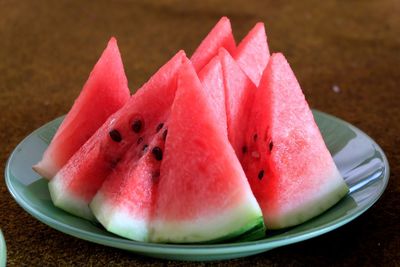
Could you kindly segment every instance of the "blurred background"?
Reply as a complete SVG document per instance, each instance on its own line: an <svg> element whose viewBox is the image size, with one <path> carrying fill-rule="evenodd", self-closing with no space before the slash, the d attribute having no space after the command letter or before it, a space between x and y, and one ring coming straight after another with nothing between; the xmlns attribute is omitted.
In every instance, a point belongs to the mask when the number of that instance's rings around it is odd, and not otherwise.
<svg viewBox="0 0 400 267"><path fill-rule="evenodd" d="M171 0L155 1L18 1L0 0L0 129L2 173L6 160L13 149L26 135L45 123L67 112L80 91L91 70L112 35L117 38L132 92L138 88L164 63L181 48L190 55L222 15L230 18L237 44L257 21L264 21L271 51L285 54L295 73L311 106L341 118L359 127L381 145L389 158L392 173L388 188L380 201L368 212L350 224L331 233L315 239L245 259L226 262L231 265L245 265L249 263L295 265L321 263L356 265L400 265L399 173L400 115L400 0L338 1L175 1ZM80 265L130 263L161 265L167 263L86 242L60 233L42 224L23 211L12 199L5 188L4 181L0 181L0 225L8 242L9 264L17 266L26 263L56 265ZM346 249L336 250L338 244L346 244Z"/></svg>
<svg viewBox="0 0 400 267"><path fill-rule="evenodd" d="M2 1L0 5L3 14L0 23L1 45L0 55L1 65L1 93L8 91L2 98L7 98L6 104L19 104L29 102L30 107L37 107L39 125L52 118L65 113L79 92L91 69L111 36L116 36L123 58L131 91L135 90L178 50L183 48L189 56L222 15L230 17L237 43L257 21L265 22L271 52L281 51L286 55L313 107L329 112L362 125L369 122L355 121L351 114L355 112L367 113L371 117L386 117L376 113L376 105L369 105L366 109L359 110L365 97L378 102L386 101L388 107L396 106L399 101L398 91L400 52L400 5L398 1L328 1L322 4L318 1L287 1L283 2L271 1L157 1L91 1L84 3L77 1ZM38 107L49 105L58 106L54 113ZM25 93L23 99L16 99L11 95L18 90ZM387 91L378 98L372 92ZM322 90L325 94L313 94ZM335 95L336 87L341 91ZM46 97L36 97L45 93ZM352 105L346 104L346 98Z"/></svg>

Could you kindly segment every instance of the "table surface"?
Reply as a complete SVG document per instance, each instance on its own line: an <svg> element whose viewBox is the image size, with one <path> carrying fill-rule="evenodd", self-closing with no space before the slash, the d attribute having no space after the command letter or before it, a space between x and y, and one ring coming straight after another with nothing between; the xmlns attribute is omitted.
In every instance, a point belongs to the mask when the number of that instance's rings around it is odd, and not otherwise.
<svg viewBox="0 0 400 267"><path fill-rule="evenodd" d="M300 265L311 266L315 264L364 266L369 265L400 266L400 181L400 138L398 133L400 129L400 1L281 1L204 1L200 2L178 1L85 1L14 1L2 0L0 4L0 152L1 172L10 153L25 136L43 124L67 112L110 36L117 36L132 91L140 86L160 66L180 48L191 54L201 40L221 16L226 15L231 19L236 39L240 40L257 21L265 22L271 52L282 51L288 58L312 107L337 116L357 126L371 136L386 151L391 167L391 176L388 187L379 201L359 218L332 232L313 239L246 258L212 263L206 265ZM78 265L163 265L180 266L187 263L154 259L84 241L61 233L39 222L20 208L8 192L3 179L0 179L0 226L7 242L9 266Z"/></svg>

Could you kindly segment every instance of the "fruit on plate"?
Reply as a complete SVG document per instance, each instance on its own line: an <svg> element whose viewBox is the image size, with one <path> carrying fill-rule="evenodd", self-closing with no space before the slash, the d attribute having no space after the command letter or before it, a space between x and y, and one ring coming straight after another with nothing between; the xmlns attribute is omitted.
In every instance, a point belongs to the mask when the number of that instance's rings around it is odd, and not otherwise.
<svg viewBox="0 0 400 267"><path fill-rule="evenodd" d="M163 160L161 164L160 177L157 190L155 211L151 226L150 240L154 242L190 243L195 242L212 242L231 238L259 228L264 228L261 210L251 190L242 168L226 136L219 126L211 110L210 97L202 87L194 69L190 63L185 63L180 72L177 91L171 113Z"/></svg>
<svg viewBox="0 0 400 267"><path fill-rule="evenodd" d="M288 63L282 54L272 54L255 96L246 139L246 149L243 161L243 165L253 191L262 209L265 222L267 229L276 229L299 224L321 213L336 203L347 193L348 189L331 156L326 146L297 80Z"/></svg>
<svg viewBox="0 0 400 267"><path fill-rule="evenodd" d="M65 165L70 158L95 132L104 123L108 117L123 106L130 96L130 92L128 88L128 84L118 46L115 38L111 38L106 48L93 69L80 94L58 129L50 144L44 153L41 161L32 168L43 177L50 179Z"/></svg>
<svg viewBox="0 0 400 267"><path fill-rule="evenodd" d="M149 228L154 210L155 199L157 192L158 181L160 178L160 167L162 160L165 156L163 152L168 133L169 119L166 119L165 123L159 127L152 140L145 144L146 148L142 151L138 151L131 149L127 152L111 174L106 179L90 204L90 208L97 219L107 230L111 232L127 238L139 241L148 241L150 232ZM224 136L227 137L226 120L222 79L222 72L218 57L214 57L201 71L201 82L204 87L204 94L208 95L211 114Z"/></svg>
<svg viewBox="0 0 400 267"><path fill-rule="evenodd" d="M49 188L53 202L57 206L75 215L92 220L93 216L89 208L89 204L106 177L111 173L128 150L135 150L138 156L156 133L160 126L166 120L174 98L176 88L177 74L182 62L186 57L184 52L180 51L176 55L151 77L149 81L138 90L123 107L111 116L96 132L71 158L49 183Z"/></svg>
<svg viewBox="0 0 400 267"><path fill-rule="evenodd" d="M195 51L190 59L196 71L199 72L214 56L218 54L219 48L223 47L232 54L235 51L236 47L235 41L232 32L230 21L227 17L222 17L218 22L203 40Z"/></svg>
<svg viewBox="0 0 400 267"><path fill-rule="evenodd" d="M281 53L270 56L263 23L257 23L236 49L229 20L223 17L202 42L190 61L182 50L153 75L128 101L129 92L119 53L113 38L91 75L81 94L56 135L49 150L58 155L73 154L49 182L50 195L55 205L75 215L91 220L97 220L109 231L132 240L169 243L207 243L236 240L252 240L265 235L265 228L277 229L296 225L318 215L339 201L349 191L327 149L300 87L288 63ZM108 118L89 135L86 125L80 126L79 116L88 117L100 107L108 110L108 101L117 101L106 93L117 94L116 99L124 99L116 112L109 112ZM64 151L63 143L71 142L65 134L67 127L82 127L83 131L76 133L73 140L81 140L76 152ZM99 90L107 85L117 86L118 90ZM104 91L101 102L96 90ZM110 78L105 74L117 73Z"/></svg>
<svg viewBox="0 0 400 267"><path fill-rule="evenodd" d="M219 54L221 62L223 74L223 78L225 90L225 97L227 122L228 136L237 156L241 161L242 152L244 145L246 129L250 111L252 106L254 95L256 88L252 81L247 76L228 52L223 48L221 48Z"/></svg>
<svg viewBox="0 0 400 267"><path fill-rule="evenodd" d="M238 45L234 53L234 58L238 64L254 84L258 86L262 75L264 70L267 65L270 55L269 49L267 41L267 37L265 31L264 23L259 22L254 26Z"/></svg>

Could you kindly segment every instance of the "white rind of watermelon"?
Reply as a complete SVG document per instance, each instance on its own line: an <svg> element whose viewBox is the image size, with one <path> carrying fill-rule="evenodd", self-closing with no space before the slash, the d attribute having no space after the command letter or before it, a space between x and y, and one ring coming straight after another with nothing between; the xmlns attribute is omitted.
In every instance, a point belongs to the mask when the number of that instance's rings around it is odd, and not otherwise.
<svg viewBox="0 0 400 267"><path fill-rule="evenodd" d="M264 218L267 223L267 229L278 229L302 223L324 212L335 204L347 194L348 188L337 168L335 166L331 173L332 174L327 174L322 178L330 181L324 184L317 193L314 194L312 198L307 198L307 201L296 203L279 212L279 215L271 211L265 213Z"/></svg>
<svg viewBox="0 0 400 267"><path fill-rule="evenodd" d="M52 200L54 205L70 213L83 218L93 221L96 221L92 213L87 204L87 201L72 193L71 191L65 190L65 184L63 183L64 179L56 176L60 175L58 173L51 182L49 182L48 186L50 194ZM69 201L65 201L66 198Z"/></svg>
<svg viewBox="0 0 400 267"><path fill-rule="evenodd" d="M109 205L106 198L99 192L93 199L90 205L91 210L96 217L101 223L108 231L113 233L133 240L142 241L148 241L148 220L131 216L132 213L127 210L120 208L115 209L113 205Z"/></svg>
<svg viewBox="0 0 400 267"><path fill-rule="evenodd" d="M32 168L35 172L39 174L43 177L49 179L50 179L57 173L60 168L60 167L56 165L54 161L48 161L50 160L44 161L42 159L42 161L32 166Z"/></svg>
<svg viewBox="0 0 400 267"><path fill-rule="evenodd" d="M152 223L150 236L151 242L174 243L185 243L206 242L210 242L229 239L233 237L239 236L243 233L247 232L252 229L264 227L263 220L259 206L255 198L251 193L243 196L243 200L240 206L236 205L230 209L222 211L218 216L208 217L204 217L193 220L177 221L167 220L156 220ZM238 228L239 224L243 227Z"/></svg>

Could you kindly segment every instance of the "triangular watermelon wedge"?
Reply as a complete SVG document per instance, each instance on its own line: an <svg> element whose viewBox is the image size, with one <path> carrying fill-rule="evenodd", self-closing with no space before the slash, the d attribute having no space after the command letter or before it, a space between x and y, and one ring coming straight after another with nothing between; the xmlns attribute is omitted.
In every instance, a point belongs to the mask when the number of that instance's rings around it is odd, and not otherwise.
<svg viewBox="0 0 400 267"><path fill-rule="evenodd" d="M321 213L336 203L347 193L348 189L335 164L326 146L296 78L285 58L282 54L272 54L262 78L254 102L246 140L248 152L243 160L243 165L254 193L262 209L267 228L274 229L282 228L299 224Z"/></svg>
<svg viewBox="0 0 400 267"><path fill-rule="evenodd" d="M108 117L119 109L128 101L130 94L128 84L118 46L115 38L111 38L107 46L92 71L80 94L58 129L50 144L44 153L41 161L32 167L34 170L45 178L50 179L65 165L70 158L95 132L104 123Z"/></svg>
<svg viewBox="0 0 400 267"><path fill-rule="evenodd" d="M267 41L267 37L265 31L264 23L259 22L252 28L246 36L239 44L236 50L235 49L234 57L238 64L242 69L248 76L257 87L258 85L264 70L267 65L270 55L269 49Z"/></svg>
<svg viewBox="0 0 400 267"><path fill-rule="evenodd" d="M232 54L235 50L236 46L235 41L233 36L230 22L227 17L222 17L218 22L203 40L195 51L190 59L196 71L199 72L212 58L218 54L218 49L223 47Z"/></svg>
<svg viewBox="0 0 400 267"><path fill-rule="evenodd" d="M148 82L139 89L121 109L110 117L102 126L72 157L50 182L49 187L53 203L57 206L71 213L84 218L92 219L93 217L88 205L102 184L105 178L113 171L128 149L136 151L139 156L147 143L151 141L160 125L166 120L175 95L178 70L186 57L185 52L181 51L155 73Z"/></svg>
<svg viewBox="0 0 400 267"><path fill-rule="evenodd" d="M246 154L245 139L245 135L248 121L255 92L256 92L256 87L238 65L226 49L221 48L219 54L221 62L224 79L226 111L228 132L229 141L230 141L239 159L239 161L245 152Z"/></svg>
<svg viewBox="0 0 400 267"><path fill-rule="evenodd" d="M107 177L99 191L97 192L90 205L91 210L100 223L109 231L127 238L139 241L149 241L149 227L154 209L154 199L157 192L157 188L160 172L160 167L164 149L165 140L168 133L169 119L167 119L160 130L148 144L147 149L138 155L136 151L132 149L128 151L112 173ZM214 118L218 118L217 120L220 130L227 136L225 107L221 65L217 56L204 67L199 75L206 94L210 96L209 98ZM154 148L157 152L157 155L154 154Z"/></svg>
<svg viewBox="0 0 400 267"><path fill-rule="evenodd" d="M173 104L163 160L161 164L161 169L156 201L156 210L152 224L151 242L164 242L183 243L211 241L234 237L255 229L264 228L261 211L252 193L242 168L227 138L220 129L211 109L209 95L205 93L194 69L189 63L181 69L175 101Z"/></svg>

